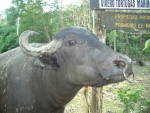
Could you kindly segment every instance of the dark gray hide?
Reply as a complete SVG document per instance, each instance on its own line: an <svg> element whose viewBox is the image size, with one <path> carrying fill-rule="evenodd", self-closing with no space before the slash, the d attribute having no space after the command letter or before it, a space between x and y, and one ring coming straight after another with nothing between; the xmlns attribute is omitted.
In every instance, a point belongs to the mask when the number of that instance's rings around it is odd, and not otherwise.
<svg viewBox="0 0 150 113"><path fill-rule="evenodd" d="M100 87L108 84L113 83L119 82L124 80L123 71L127 78L132 72L131 59L125 55L119 54L100 42L99 41L96 35L82 28L78 27L67 27L57 32L54 36L51 44L34 44L31 46L29 46L27 39L30 35L37 34L32 31L27 31L22 34L19 40L20 46L14 49L4 53L0 55L0 113L63 113L65 105L70 101L83 86L87 86Z"/></svg>

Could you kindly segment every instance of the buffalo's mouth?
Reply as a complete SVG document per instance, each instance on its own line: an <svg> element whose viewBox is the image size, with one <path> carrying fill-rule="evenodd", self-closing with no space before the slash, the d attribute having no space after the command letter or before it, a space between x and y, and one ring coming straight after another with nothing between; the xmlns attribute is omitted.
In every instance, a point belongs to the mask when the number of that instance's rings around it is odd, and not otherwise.
<svg viewBox="0 0 150 113"><path fill-rule="evenodd" d="M123 71L123 74L120 74L112 75L109 77L105 78L105 81L111 81L115 83L118 82L122 82L120 81L126 80L130 83L134 82L135 81L135 77L134 73L130 74L133 76L133 80L131 80L128 78L130 75L125 73L124 69Z"/></svg>
<svg viewBox="0 0 150 113"><path fill-rule="evenodd" d="M106 84L113 83L121 82L125 80L127 80L127 82L132 83L135 81L134 73L132 74L133 76L133 80L131 80L128 78L129 74L128 77L125 73L125 75L120 74L118 75L113 75L104 79L103 78L103 82Z"/></svg>
<svg viewBox="0 0 150 113"><path fill-rule="evenodd" d="M126 80L130 83L134 82L135 78L135 76L132 69L132 64L130 60L127 60L123 58L118 58L120 59L117 59L113 61L113 66L114 64L115 68L119 70L119 73L118 74L114 74L106 78L105 77L105 81L119 82L125 80ZM133 80L131 80L128 78L131 74L133 76Z"/></svg>

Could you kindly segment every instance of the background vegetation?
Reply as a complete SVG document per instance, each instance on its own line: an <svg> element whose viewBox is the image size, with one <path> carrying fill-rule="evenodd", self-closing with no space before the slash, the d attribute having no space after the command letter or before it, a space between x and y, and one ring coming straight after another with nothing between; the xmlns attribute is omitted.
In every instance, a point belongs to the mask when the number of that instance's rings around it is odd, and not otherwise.
<svg viewBox="0 0 150 113"><path fill-rule="evenodd" d="M36 38L32 38L30 42L46 42L50 41L54 33L63 27L72 26L77 26L84 27L91 31L92 31L93 27L93 21L92 12L89 7L89 0L79 0L72 4L64 5L64 0L53 0L49 1L39 0L12 0L12 5L2 13L0 15L0 51L1 53L16 47L17 45L18 47L17 39L23 31L28 30L33 30L37 32L39 32L40 35ZM149 49L150 45L147 40L149 39L150 37L150 32L148 31L129 31L117 30L116 33L115 39L114 36L114 31L112 30L108 30L106 31L107 39L107 45L119 52L124 53L135 59L144 57L145 60L147 60L148 54ZM147 41L144 51L142 51L144 47L144 45L146 41ZM5 14L5 17L2 15Z"/></svg>
<svg viewBox="0 0 150 113"><path fill-rule="evenodd" d="M0 53L2 53L12 49L18 46L18 38L23 31L28 30L33 30L39 33L39 34L38 38L34 37L29 41L32 42L42 42L44 43L50 41L54 33L63 27L72 26L77 26L84 27L92 32L93 27L93 23L92 10L90 10L89 5L89 0L76 0L76 3L65 5L64 4L64 0L51 0L47 1L41 0L12 0L12 4L9 8L4 11L0 13ZM106 33L106 44L109 46L113 49L121 53L126 54L132 58L133 60L140 59L141 59L147 62L150 61L150 32L148 31L132 31L116 30L118 31L112 30L107 30ZM122 90L121 89L120 94L121 96L121 91L128 91L128 87L126 87L127 89ZM150 73L148 67L147 69L147 73ZM106 111L107 111L106 108L102 108ZM108 89L106 86L106 90L111 89L113 88ZM112 108L111 104L110 106L110 110ZM146 11L147 13L150 12L150 11ZM138 72L141 68L136 71ZM110 103L108 101L107 105ZM119 112L115 112L117 113L121 112L120 110ZM127 111L125 107L124 109ZM133 93L130 94L134 94L134 91ZM119 103L118 106L120 106ZM126 104L123 105L126 106ZM137 11L140 12L142 11ZM140 100L135 100L138 101ZM123 100L122 103L124 102Z"/></svg>

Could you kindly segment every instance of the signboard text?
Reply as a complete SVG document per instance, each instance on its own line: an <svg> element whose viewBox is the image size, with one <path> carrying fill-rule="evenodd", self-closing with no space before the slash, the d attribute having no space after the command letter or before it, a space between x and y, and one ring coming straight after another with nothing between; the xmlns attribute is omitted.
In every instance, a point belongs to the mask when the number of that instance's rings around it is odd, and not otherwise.
<svg viewBox="0 0 150 113"><path fill-rule="evenodd" d="M150 0L99 0L99 9L150 9Z"/></svg>
<svg viewBox="0 0 150 113"><path fill-rule="evenodd" d="M150 30L150 14L148 13L132 13L116 12L104 12L102 16L102 24L103 24L105 29L127 29L125 30L131 29L146 30Z"/></svg>

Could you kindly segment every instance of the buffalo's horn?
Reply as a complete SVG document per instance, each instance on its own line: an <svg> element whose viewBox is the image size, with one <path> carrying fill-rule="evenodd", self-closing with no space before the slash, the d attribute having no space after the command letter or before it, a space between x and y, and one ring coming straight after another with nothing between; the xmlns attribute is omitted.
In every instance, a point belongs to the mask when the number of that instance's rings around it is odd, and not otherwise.
<svg viewBox="0 0 150 113"><path fill-rule="evenodd" d="M42 45L44 46L37 48L39 47L34 47L30 45L28 41L30 37L30 36L34 35L38 35L38 33L34 31L28 30L26 31L25 31L20 35L19 40L19 44L21 48L25 53L29 55L36 56L40 54L41 53L43 53L47 51L49 53L53 53L59 49L61 47L62 43L62 41L60 40L55 39L53 40L49 43L45 45Z"/></svg>

